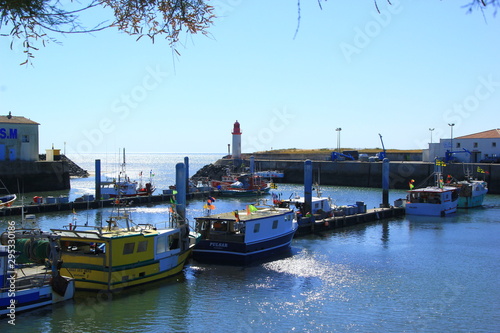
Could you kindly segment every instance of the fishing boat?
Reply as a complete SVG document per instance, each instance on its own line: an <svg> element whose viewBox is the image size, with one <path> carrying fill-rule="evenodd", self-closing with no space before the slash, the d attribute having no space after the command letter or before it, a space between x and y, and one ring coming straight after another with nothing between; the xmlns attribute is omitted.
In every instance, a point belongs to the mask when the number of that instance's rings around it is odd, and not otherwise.
<svg viewBox="0 0 500 333"><path fill-rule="evenodd" d="M289 248L293 237L298 227L293 211L288 208L282 208L271 206L258 207L250 205L244 210L239 210L202 217L195 218L196 222L196 230L201 236L193 250L193 259L203 262L209 262L227 264L245 265L259 259L265 258L273 254L281 252Z"/></svg>
<svg viewBox="0 0 500 333"><path fill-rule="evenodd" d="M8 207L12 205L13 203L17 198L18 197L14 194L8 194L6 195L0 196L0 207Z"/></svg>
<svg viewBox="0 0 500 333"><path fill-rule="evenodd" d="M443 163L437 160L435 172L431 176L435 176L435 185L419 188L414 188L408 191L405 207L406 214L411 215L444 216L454 213L457 211L459 192L457 187L449 186L445 186L442 178L441 169Z"/></svg>
<svg viewBox="0 0 500 333"><path fill-rule="evenodd" d="M456 187L446 186L448 187L437 187L433 186L431 187L421 188L408 191L409 193L407 199L405 213L411 215L444 216L456 212L458 203L458 191Z"/></svg>
<svg viewBox="0 0 500 333"><path fill-rule="evenodd" d="M281 207L295 207L297 210L297 220L300 225L302 217L309 216L313 216L315 220L319 220L333 216L335 211L339 209L336 206L332 204L331 198L327 197L312 197L312 201L310 209L306 208L305 197L294 196L288 199L274 201Z"/></svg>
<svg viewBox="0 0 500 333"><path fill-rule="evenodd" d="M151 195L156 190L152 182L153 174L150 170L149 181L143 185L142 178L143 174L141 170L140 175L140 182L134 181L130 179L126 172L126 168L125 149L123 149L123 161L121 164L121 169L119 172L117 177L107 177L105 181L101 181L100 192L103 198L120 198Z"/></svg>
<svg viewBox="0 0 500 333"><path fill-rule="evenodd" d="M6 194L1 194L0 197L0 208L4 207L8 207L12 205L17 198L16 194L11 194L1 179L0 180L0 190L7 192Z"/></svg>
<svg viewBox="0 0 500 333"><path fill-rule="evenodd" d="M271 186L270 182L265 181L263 178L255 174L242 174L244 175L237 176L230 181L212 181L212 186L217 189L219 195L224 196L254 196L267 194L271 191Z"/></svg>
<svg viewBox="0 0 500 333"><path fill-rule="evenodd" d="M485 197L488 191L487 182L480 180L466 180L464 181L460 181L455 183L451 183L450 186L458 187L459 189L458 208L471 208L483 206L482 205Z"/></svg>
<svg viewBox="0 0 500 333"><path fill-rule="evenodd" d="M105 198L130 197L151 195L155 191L155 187L153 185L151 181L146 183L142 187L142 182L132 181L124 174L120 173L118 179L114 178L109 179L101 182L101 195Z"/></svg>
<svg viewBox="0 0 500 333"><path fill-rule="evenodd" d="M27 311L67 300L73 298L75 287L73 279L67 276L61 276L59 268L61 263L58 250L59 246L59 237L50 233L44 233L36 229L16 229L9 223L8 231L4 232L1 237L0 254L0 317L5 316L14 321L17 313Z"/></svg>
<svg viewBox="0 0 500 333"><path fill-rule="evenodd" d="M181 272L191 252L195 242L190 235L190 226L173 211L168 221L160 224L133 224L129 210L119 214L115 214L107 220L107 226L96 226L89 230L74 225L67 229L53 229L52 231L61 237L62 272L75 277L76 289L113 291L146 283L173 276Z"/></svg>
<svg viewBox="0 0 500 333"><path fill-rule="evenodd" d="M487 182L483 180L473 179L470 173L466 173L466 179L461 181L455 179L451 176L448 176L447 185L458 188L458 208L471 208L483 206L482 205L485 197L488 191L488 186Z"/></svg>

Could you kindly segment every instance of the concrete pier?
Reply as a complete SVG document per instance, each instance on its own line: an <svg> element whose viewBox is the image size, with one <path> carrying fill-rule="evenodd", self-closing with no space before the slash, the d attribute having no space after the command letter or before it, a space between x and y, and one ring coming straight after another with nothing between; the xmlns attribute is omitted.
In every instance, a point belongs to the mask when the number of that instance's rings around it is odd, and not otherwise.
<svg viewBox="0 0 500 333"><path fill-rule="evenodd" d="M92 201L79 201L60 203L24 204L24 212L27 214L32 214L49 212L62 211L82 210L102 208L103 207L112 207L116 199L104 199L106 200ZM161 194L163 195L140 196L123 198L122 201L129 202L134 205L145 205L154 203L169 202L173 199L174 194ZM21 215L22 211L20 206L13 206L9 207L4 207L0 209L0 216L4 216ZM209 191L200 191L198 192L191 192L187 194L187 199L203 198L214 194Z"/></svg>
<svg viewBox="0 0 500 333"><path fill-rule="evenodd" d="M364 213L349 215L331 217L303 224L299 224L299 227L294 237L298 237L310 234L357 225L361 224L405 215L405 207L390 207L388 208L381 208L369 209Z"/></svg>

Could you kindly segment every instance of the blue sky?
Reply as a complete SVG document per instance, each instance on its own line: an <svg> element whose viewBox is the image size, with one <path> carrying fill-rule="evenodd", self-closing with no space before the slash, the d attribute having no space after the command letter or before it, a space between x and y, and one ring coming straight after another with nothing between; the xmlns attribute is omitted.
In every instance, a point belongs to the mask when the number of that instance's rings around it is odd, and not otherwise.
<svg viewBox="0 0 500 333"><path fill-rule="evenodd" d="M469 14L461 6L469 1L391 1L392 6L382 0L378 1L381 14L377 14L373 1L323 1L321 10L315 0L301 1L301 19L297 36L297 1L221 0L212 2L219 16L210 30L211 38L200 35L183 37L179 46L180 57L174 57L166 41L159 39L153 44L145 39L136 42L134 38L113 30L87 35L56 36L60 44L51 43L37 51L32 66L18 66L24 59L19 44L10 50L10 38L0 37L0 113L24 116L40 123L40 152L53 145L68 153L113 152L125 147L128 152L226 152L235 120L241 123L243 152L288 148L337 148L337 127L341 128L341 147L358 148L381 147L378 133L382 134L386 149L423 149L430 140L432 127L433 141L450 137L450 123L454 123L454 137L499 128L500 82L500 18L495 18L492 11Z"/></svg>

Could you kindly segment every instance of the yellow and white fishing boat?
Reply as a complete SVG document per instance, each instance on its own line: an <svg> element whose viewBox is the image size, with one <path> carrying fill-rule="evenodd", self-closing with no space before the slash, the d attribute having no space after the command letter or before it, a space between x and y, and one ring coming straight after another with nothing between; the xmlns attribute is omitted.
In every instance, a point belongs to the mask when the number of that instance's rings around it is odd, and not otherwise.
<svg viewBox="0 0 500 333"><path fill-rule="evenodd" d="M63 262L61 274L74 277L76 289L112 291L154 281L172 276L181 272L191 252L194 242L190 234L189 225L182 220L173 218L162 227L157 225L134 225L127 214L118 218L109 218L107 227L98 227L92 230L82 230L78 227L71 226L67 229L52 229L53 232L60 236L61 248L61 255ZM126 221L126 228L119 228L117 224L120 219Z"/></svg>

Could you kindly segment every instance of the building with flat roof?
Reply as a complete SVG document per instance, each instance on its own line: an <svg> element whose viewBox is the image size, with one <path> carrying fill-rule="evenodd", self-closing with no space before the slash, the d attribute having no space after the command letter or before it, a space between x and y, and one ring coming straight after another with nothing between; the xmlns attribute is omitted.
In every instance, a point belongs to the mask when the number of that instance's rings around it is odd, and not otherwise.
<svg viewBox="0 0 500 333"><path fill-rule="evenodd" d="M487 158L496 157L500 157L500 129L493 129L485 131L453 138L442 139L437 143L433 143L429 144L429 149L424 150L423 155L423 161L432 161L437 157L442 159L446 159L447 152L451 152L450 156L454 161L461 162L465 162L476 163Z"/></svg>
<svg viewBox="0 0 500 333"><path fill-rule="evenodd" d="M40 124L27 118L20 116L13 116L10 111L9 114L5 116L0 116L0 161L38 161L39 151L39 131L38 127Z"/></svg>

